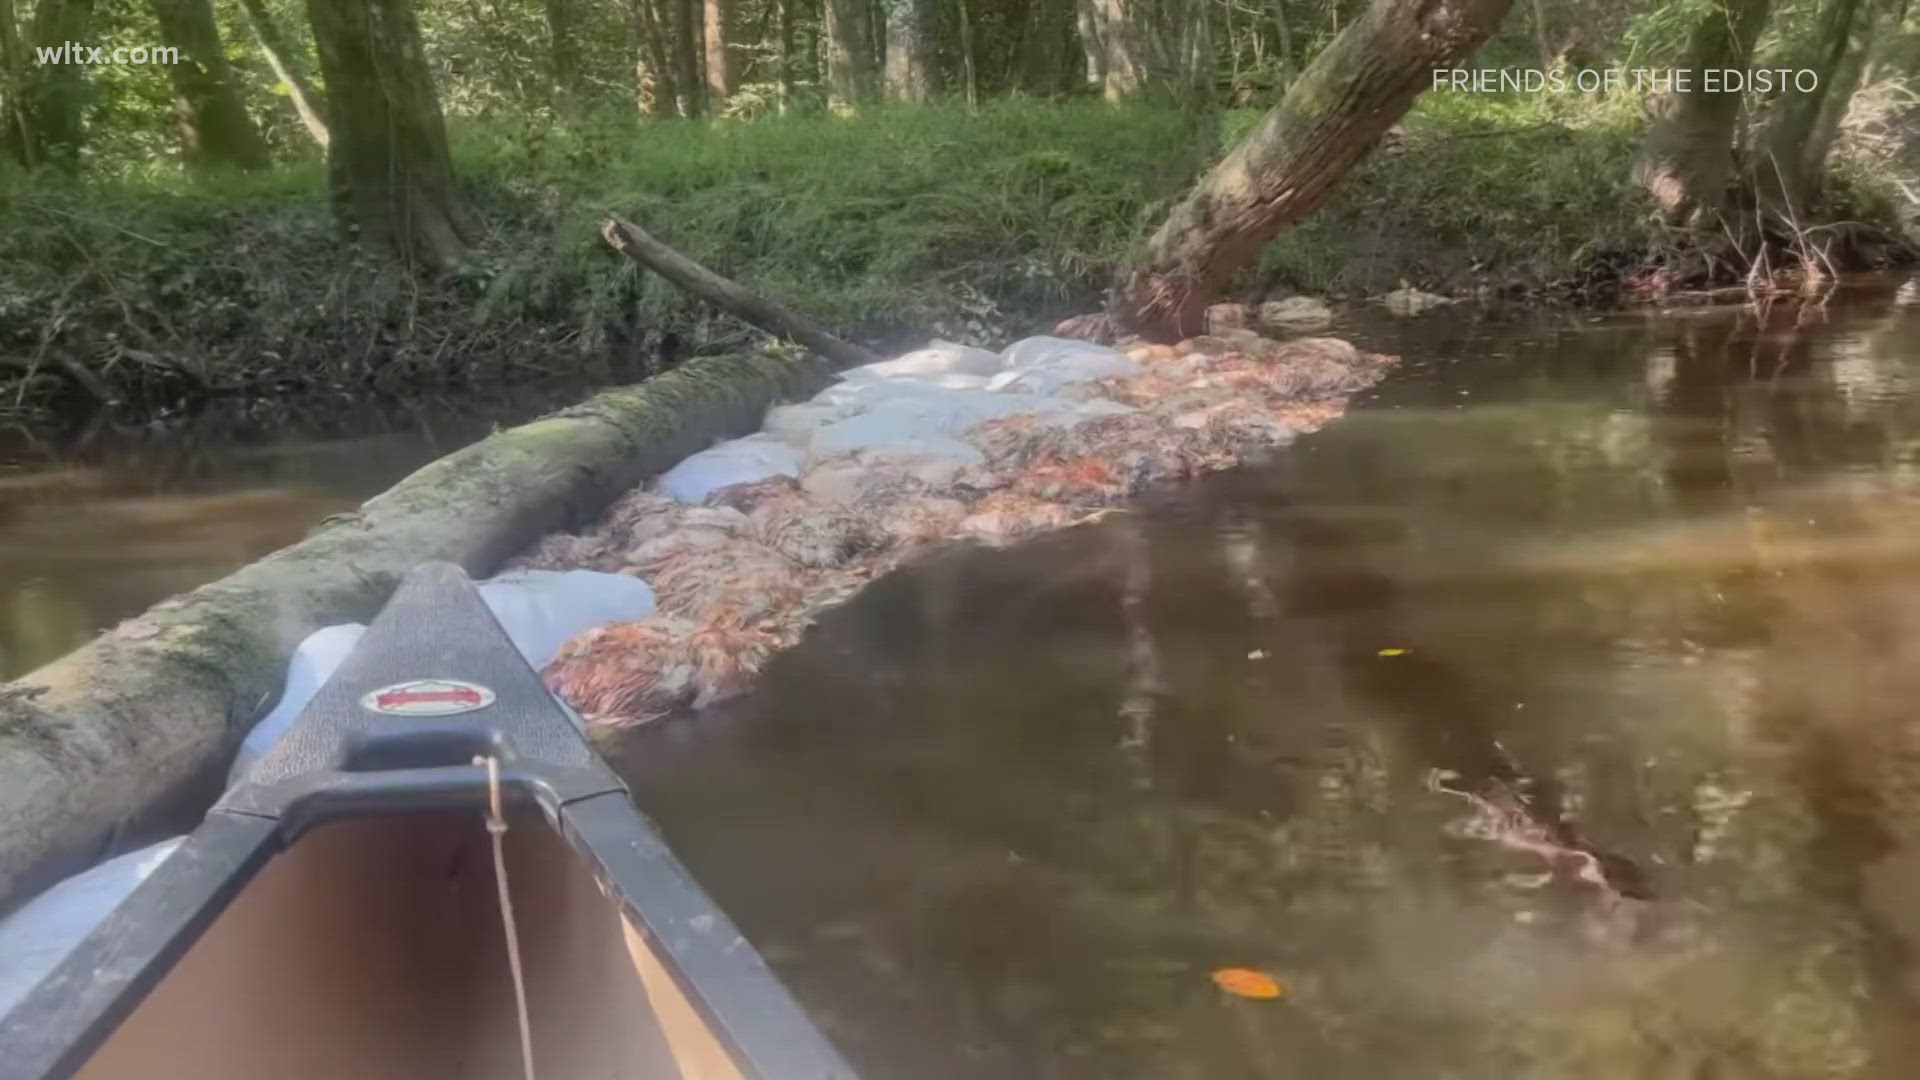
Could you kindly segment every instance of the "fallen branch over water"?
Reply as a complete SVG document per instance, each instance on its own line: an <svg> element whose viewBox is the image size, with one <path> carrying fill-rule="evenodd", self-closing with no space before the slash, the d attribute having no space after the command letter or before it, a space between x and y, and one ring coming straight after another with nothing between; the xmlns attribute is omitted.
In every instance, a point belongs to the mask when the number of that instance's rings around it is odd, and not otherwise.
<svg viewBox="0 0 1920 1080"><path fill-rule="evenodd" d="M753 325L781 337L789 338L842 367L852 367L881 361L881 356L834 336L777 303L760 296L698 264L631 224L610 217L603 225L603 234L609 245L642 267L653 271L689 293Z"/></svg>
<svg viewBox="0 0 1920 1080"><path fill-rule="evenodd" d="M0 885L0 899L37 888L76 868L114 827L150 808L225 757L237 735L277 696L288 657L303 637L322 626L371 618L402 573L424 560L451 560L480 576L551 530L588 522L619 494L719 438L749 431L777 401L807 394L828 382L828 367L815 358L758 354L703 358L636 387L608 391L580 404L482 440L421 469L353 513L330 519L308 538L195 591L167 601L55 662L0 688Z"/></svg>

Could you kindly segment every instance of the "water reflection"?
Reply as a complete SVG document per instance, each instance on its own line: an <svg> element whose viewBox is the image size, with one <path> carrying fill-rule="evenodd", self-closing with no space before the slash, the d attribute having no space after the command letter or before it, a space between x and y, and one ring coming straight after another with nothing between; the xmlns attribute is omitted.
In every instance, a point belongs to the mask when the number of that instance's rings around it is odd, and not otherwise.
<svg viewBox="0 0 1920 1080"><path fill-rule="evenodd" d="M168 596L197 587L298 538L324 516L350 508L440 451L434 439L413 434L310 442L288 440L266 447L176 445L123 450L92 463L44 464L29 457L12 468L0 463L0 679L24 672L66 653L108 626Z"/></svg>
<svg viewBox="0 0 1920 1080"><path fill-rule="evenodd" d="M1909 716L1920 682L1920 503L1912 374L1920 323L1866 304L1521 325L1455 323L1355 328L1410 359L1410 374L1274 468L1224 476L1130 519L1086 527L1010 552L958 554L882 583L775 665L757 693L723 714L643 734L626 747L628 771L686 859L871 1075L930 1077L1893 1077L1919 1070L1920 735ZM1280 1004L1227 998L1206 977L1222 965L1271 970L1292 990Z"/></svg>

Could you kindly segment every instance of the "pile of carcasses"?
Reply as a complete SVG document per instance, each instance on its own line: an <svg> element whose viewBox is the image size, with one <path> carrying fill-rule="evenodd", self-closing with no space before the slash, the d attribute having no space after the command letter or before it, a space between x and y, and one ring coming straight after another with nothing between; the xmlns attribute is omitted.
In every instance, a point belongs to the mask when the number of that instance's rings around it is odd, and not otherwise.
<svg viewBox="0 0 1920 1080"><path fill-rule="evenodd" d="M642 578L657 594L658 611L644 620L604 625L568 641L545 671L550 686L595 726L635 725L738 694L770 656L794 643L821 611L850 597L869 581L937 545L969 541L999 546L1125 504L1149 486L1250 462L1340 414L1348 395L1377 381L1394 359L1366 353L1334 338L1267 339L1246 330L1169 345L1127 344L1117 349L1064 338L1028 337L1000 353L945 343L849 371L811 401L772 408L761 431L691 456L644 489L629 493L587 534L548 536L515 564L526 568L609 570Z"/></svg>

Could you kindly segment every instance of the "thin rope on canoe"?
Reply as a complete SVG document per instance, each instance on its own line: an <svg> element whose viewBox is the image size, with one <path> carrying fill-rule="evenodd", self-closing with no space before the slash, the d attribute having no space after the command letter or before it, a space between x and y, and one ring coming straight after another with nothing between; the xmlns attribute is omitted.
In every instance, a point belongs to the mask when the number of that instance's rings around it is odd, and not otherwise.
<svg viewBox="0 0 1920 1080"><path fill-rule="evenodd" d="M530 1026L525 980L511 900L502 839L507 829L503 811L498 758L491 756L474 758L474 764L484 764L488 770L489 804L486 826L491 838L499 900L515 994L524 1080L536 1080L531 1044Z"/></svg>

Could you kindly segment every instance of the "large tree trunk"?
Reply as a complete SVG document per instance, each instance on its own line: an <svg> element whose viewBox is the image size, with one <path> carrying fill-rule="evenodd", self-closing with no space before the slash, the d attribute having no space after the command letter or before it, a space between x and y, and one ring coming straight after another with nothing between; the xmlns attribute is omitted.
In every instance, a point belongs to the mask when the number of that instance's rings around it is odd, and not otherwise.
<svg viewBox="0 0 1920 1080"><path fill-rule="evenodd" d="M332 116L328 174L344 228L358 240L425 266L446 267L462 261L474 230L454 182L444 123L426 60L411 0L307 0Z"/></svg>
<svg viewBox="0 0 1920 1080"><path fill-rule="evenodd" d="M1818 86L1804 93L1790 89L1778 97L1768 123L1763 152L1753 164L1757 189L1778 202L1791 214L1798 214L1815 187L1825 160L1826 145L1814 146L1811 142L1827 101L1837 92L1842 102L1851 96L1853 85L1840 90L1834 86L1850 51L1864 52L1868 44L1856 29L1871 26L1872 17L1859 18L1860 0L1827 0L1819 12L1815 37L1784 66L1813 71L1818 76Z"/></svg>
<svg viewBox="0 0 1920 1080"><path fill-rule="evenodd" d="M925 103L937 90L938 0L885 0L885 73L888 96L894 100L913 103Z"/></svg>
<svg viewBox="0 0 1920 1080"><path fill-rule="evenodd" d="M423 468L351 515L335 519L302 542L148 612L52 664L0 688L0 885L0 901L43 886L92 858L111 831L224 760L241 732L275 699L293 647L321 626L370 618L403 572L426 560L450 560L481 577L548 531L588 524L617 495L713 441L756 428L769 405L813 392L828 381L828 365L814 358L736 355L701 359L635 387L611 390L575 407L492 436Z"/></svg>
<svg viewBox="0 0 1920 1080"><path fill-rule="evenodd" d="M1692 32L1685 61L1680 65L1695 74L1688 92L1667 94L1658 104L1661 114L1652 126L1636 170L1636 179L1652 198L1662 217L1671 224L1710 221L1724 204L1726 184L1734 163L1733 137L1743 98L1739 92L1707 92L1701 72L1711 69L1746 69L1767 14L1769 0L1716 0Z"/></svg>
<svg viewBox="0 0 1920 1080"><path fill-rule="evenodd" d="M165 66L175 92L176 118L186 165L196 169L229 167L254 170L268 165L267 147L240 100L209 0L150 0L163 43L179 50L179 62Z"/></svg>
<svg viewBox="0 0 1920 1080"><path fill-rule="evenodd" d="M875 77L867 0L823 0L823 10L829 103L836 107L847 108L871 101Z"/></svg>
<svg viewBox="0 0 1920 1080"><path fill-rule="evenodd" d="M1107 310L1113 324L1157 340L1174 340L1202 331L1206 307L1217 300L1232 275L1251 262L1275 235L1310 212L1431 84L1433 71L1468 55L1496 30L1511 0L1375 0L1362 17L1335 38L1256 128L1181 200L1118 278Z"/></svg>
<svg viewBox="0 0 1920 1080"><path fill-rule="evenodd" d="M261 0L241 0L250 25L265 57L276 76L288 89L288 95L297 114L311 136L324 150L330 141L322 98L305 74L274 19Z"/></svg>
<svg viewBox="0 0 1920 1080"><path fill-rule="evenodd" d="M704 0L704 68L709 99L717 104L729 98L738 88L736 67L732 53L734 6L732 0Z"/></svg>
<svg viewBox="0 0 1920 1080"><path fill-rule="evenodd" d="M17 90L19 105L16 122L20 130L13 137L16 157L36 165L50 165L69 170L77 168L84 135L83 114L86 92L86 64L39 64L32 61L35 47L57 48L68 42L89 42L94 0L39 0L29 27L15 20L15 35L19 43L20 80Z"/></svg>

